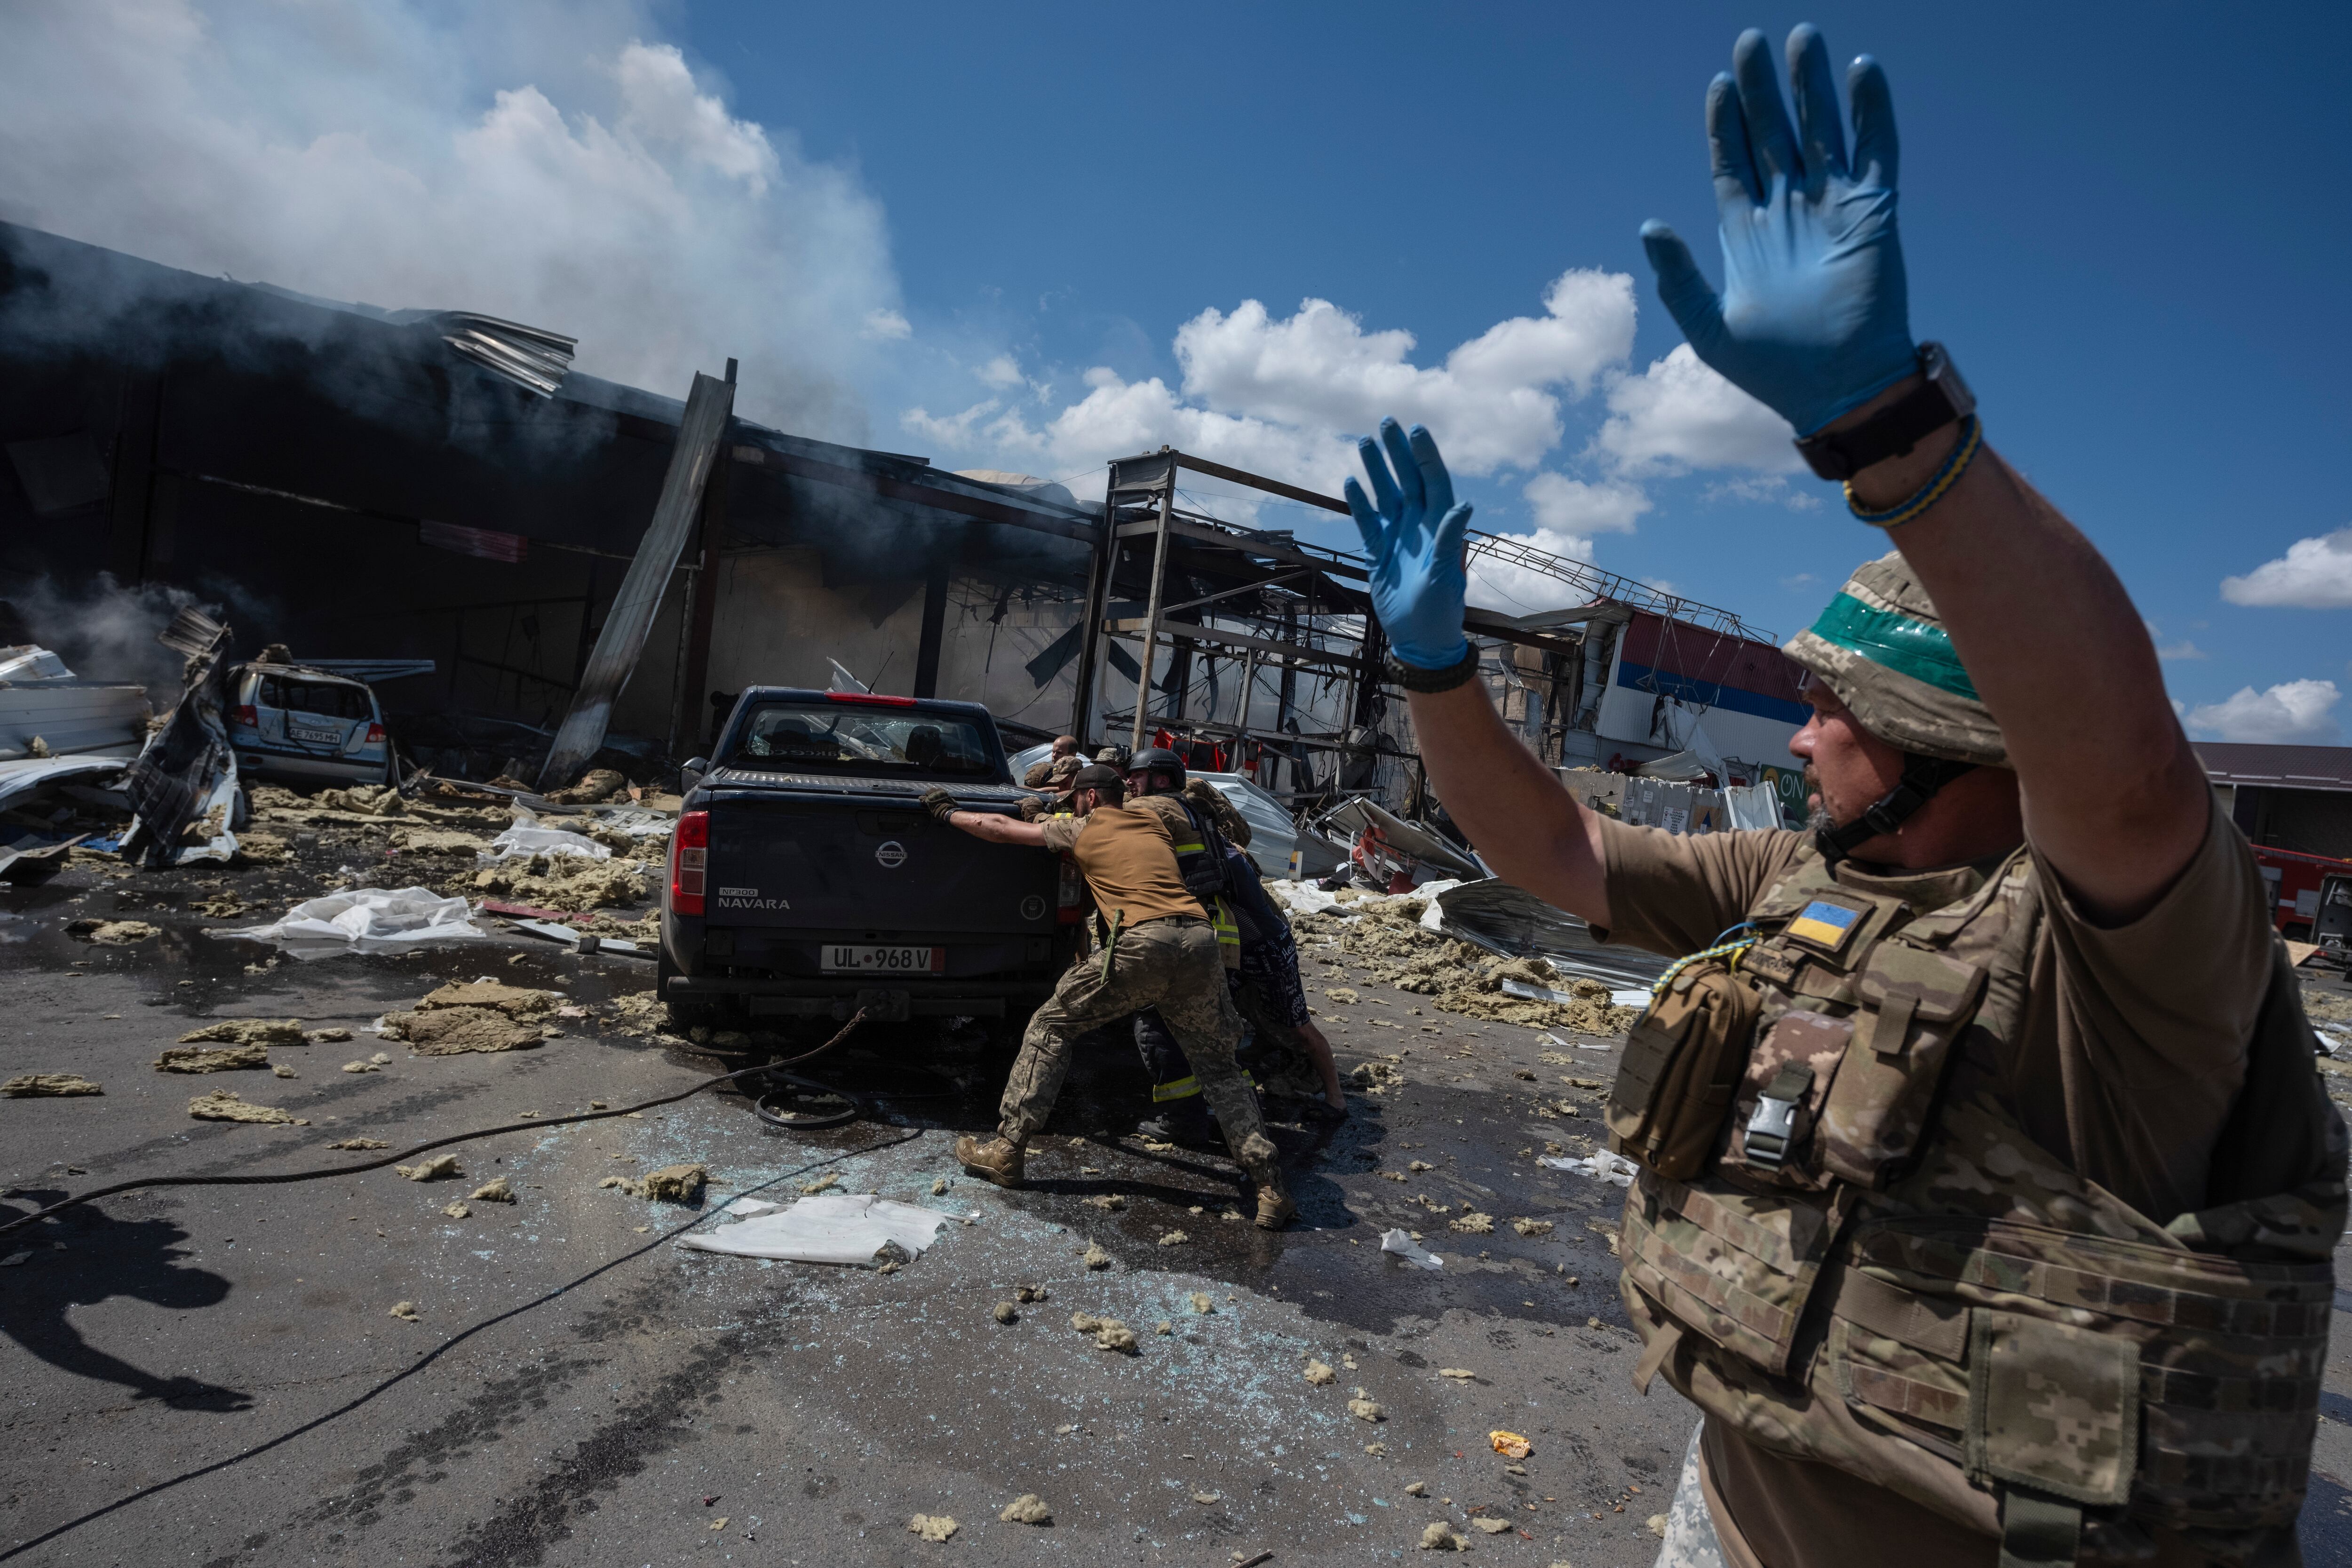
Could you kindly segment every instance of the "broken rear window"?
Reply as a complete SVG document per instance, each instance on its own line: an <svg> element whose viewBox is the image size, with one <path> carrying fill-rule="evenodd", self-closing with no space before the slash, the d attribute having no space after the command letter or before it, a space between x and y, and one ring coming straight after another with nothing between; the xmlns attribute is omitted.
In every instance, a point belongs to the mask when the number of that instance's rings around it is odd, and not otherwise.
<svg viewBox="0 0 2352 1568"><path fill-rule="evenodd" d="M979 724L950 715L846 703L763 703L751 710L728 765L768 770L850 775L994 777L998 765L988 736Z"/></svg>
<svg viewBox="0 0 2352 1568"><path fill-rule="evenodd" d="M367 689L340 682L310 680L271 675L263 677L258 701L260 706L317 716L351 720L373 718L373 710Z"/></svg>

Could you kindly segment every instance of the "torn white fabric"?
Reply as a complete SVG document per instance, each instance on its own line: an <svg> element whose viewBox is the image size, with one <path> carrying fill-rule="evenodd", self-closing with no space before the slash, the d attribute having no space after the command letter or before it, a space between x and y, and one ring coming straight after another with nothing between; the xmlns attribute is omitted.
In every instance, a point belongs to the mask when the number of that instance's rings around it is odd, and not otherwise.
<svg viewBox="0 0 2352 1568"><path fill-rule="evenodd" d="M538 818L524 808L516 807L514 824L490 840L490 850L478 855L478 863L486 865L503 860L541 855L584 857L597 861L611 858L611 849L579 834L541 826Z"/></svg>
<svg viewBox="0 0 2352 1568"><path fill-rule="evenodd" d="M1650 1005L1653 994L1649 988L1633 988L1630 989L1612 989L1611 993L1612 1003L1615 1005L1645 1008Z"/></svg>
<svg viewBox="0 0 2352 1568"><path fill-rule="evenodd" d="M1407 1232L1400 1228L1393 1228L1383 1232L1381 1237L1381 1251L1396 1255L1407 1262L1427 1270L1442 1270L1443 1260L1426 1250L1414 1241Z"/></svg>
<svg viewBox="0 0 2352 1568"><path fill-rule="evenodd" d="M1538 1163L1548 1167L1573 1173L1605 1181L1621 1187L1630 1187L1638 1169L1633 1162L1621 1155L1606 1152L1599 1152L1589 1157L1540 1156Z"/></svg>
<svg viewBox="0 0 2352 1568"><path fill-rule="evenodd" d="M697 1250L782 1260L856 1266L871 1265L881 1248L892 1244L916 1256L933 1243L941 1226L959 1216L869 1194L828 1194L802 1198L780 1212L765 1214L711 1232L686 1236L679 1245Z"/></svg>
<svg viewBox="0 0 2352 1568"><path fill-rule="evenodd" d="M333 952L396 951L427 942L483 938L487 933L470 922L468 904L463 898L446 898L420 886L394 890L358 888L297 903L277 921L257 927L214 931L209 934L276 942L298 957L319 957Z"/></svg>
<svg viewBox="0 0 2352 1568"><path fill-rule="evenodd" d="M759 1198L740 1197L728 1204L722 1212L740 1219L746 1219L782 1209L784 1205Z"/></svg>

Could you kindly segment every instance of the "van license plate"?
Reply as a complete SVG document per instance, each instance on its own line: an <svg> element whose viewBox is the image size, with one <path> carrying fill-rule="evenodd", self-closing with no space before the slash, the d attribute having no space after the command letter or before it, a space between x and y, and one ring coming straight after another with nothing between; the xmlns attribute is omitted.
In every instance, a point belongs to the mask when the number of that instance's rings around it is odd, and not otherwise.
<svg viewBox="0 0 2352 1568"><path fill-rule="evenodd" d="M822 971L830 973L944 973L944 947L931 947L828 944L822 949Z"/></svg>

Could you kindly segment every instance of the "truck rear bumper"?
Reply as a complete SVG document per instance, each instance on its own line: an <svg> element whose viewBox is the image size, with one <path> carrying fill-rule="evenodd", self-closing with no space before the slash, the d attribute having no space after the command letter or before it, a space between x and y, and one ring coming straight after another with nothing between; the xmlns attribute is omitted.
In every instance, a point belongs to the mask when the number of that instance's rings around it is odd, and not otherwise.
<svg viewBox="0 0 2352 1568"><path fill-rule="evenodd" d="M688 1001L740 1000L749 1016L846 1019L862 1007L873 1022L892 1022L924 1016L999 1017L1032 1010L1052 989L1036 982L946 981L879 987L849 980L746 978L670 975L663 988L663 998Z"/></svg>

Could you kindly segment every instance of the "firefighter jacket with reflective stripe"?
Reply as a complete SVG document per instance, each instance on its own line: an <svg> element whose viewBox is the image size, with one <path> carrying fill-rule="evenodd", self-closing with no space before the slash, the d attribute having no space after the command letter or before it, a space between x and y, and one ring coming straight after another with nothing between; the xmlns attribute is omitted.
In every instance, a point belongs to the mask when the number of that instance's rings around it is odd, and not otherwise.
<svg viewBox="0 0 2352 1568"><path fill-rule="evenodd" d="M1643 1389L1655 1373L1762 1448L1835 1466L2003 1541L2004 1563L2145 1554L2154 1531L2174 1531L2217 1562L2249 1562L2290 1533L2304 1494L2334 1294L2329 1256L2345 1223L2346 1132L2313 1068L2314 1040L2282 948L2252 1047L2246 1084L2214 1153L2214 1207L2159 1224L2085 1180L2028 1136L2000 1094L2002 1044L2019 1030L2041 910L2036 876L2021 849L1968 895L1937 905L1935 873L1877 895L1841 886L1811 849L1753 911L1755 939L1672 971L1633 1030L1609 1111L1614 1144L1643 1163L1623 1215L1622 1293L1646 1346L1635 1376ZM2266 1143L2261 1168L2307 1173L2287 1191L2239 1192L2254 1140Z"/></svg>

